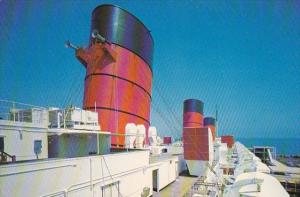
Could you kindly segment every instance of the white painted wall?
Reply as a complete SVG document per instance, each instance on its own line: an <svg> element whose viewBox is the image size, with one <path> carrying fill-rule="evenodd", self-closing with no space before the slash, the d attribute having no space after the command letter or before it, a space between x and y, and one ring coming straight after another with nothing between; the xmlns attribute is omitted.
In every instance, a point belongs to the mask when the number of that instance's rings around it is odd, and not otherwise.
<svg viewBox="0 0 300 197"><path fill-rule="evenodd" d="M15 155L17 161L26 160L31 160L37 158L34 151L34 140L42 140L42 150L38 157L40 159L48 158L48 147L47 134L46 132L47 128L39 127L35 127L36 124L21 122L15 122L3 120L0 120L0 136L4 138L4 151L11 155Z"/></svg>
<svg viewBox="0 0 300 197"><path fill-rule="evenodd" d="M184 155L182 154L180 155L176 155L178 158L178 173L182 172L183 171L187 170L187 165L185 160L184 159Z"/></svg>
<svg viewBox="0 0 300 197"><path fill-rule="evenodd" d="M227 154L228 150L227 145L226 143L221 143L221 144L218 150L219 151L218 156L219 154L219 163L222 165L226 165L228 164L227 159Z"/></svg>
<svg viewBox="0 0 300 197"><path fill-rule="evenodd" d="M208 169L209 171L208 166L209 161L208 163L208 161L196 160L186 160L186 162L188 166L189 174L195 176L206 176Z"/></svg>
<svg viewBox="0 0 300 197"><path fill-rule="evenodd" d="M120 153L98 156L83 157L66 159L53 159L46 161L39 161L5 165L0 166L0 196L33 196L62 196L66 194L70 197L79 196L102 196L103 187L109 187L110 183L118 182L120 192L122 197L140 197L145 187L151 188L149 196L152 195L152 171L159 168L159 187L161 189L176 179L175 163L176 165L179 158L175 157L151 164L149 164L149 151L134 151L136 152ZM116 192L116 186L113 186L112 191Z"/></svg>
<svg viewBox="0 0 300 197"><path fill-rule="evenodd" d="M153 168L153 170L156 169L158 169L158 189L160 190L162 189L174 181L175 181L178 174L179 166L179 161L177 156L173 156L169 158L162 160L152 164ZM157 166L157 168L154 167Z"/></svg>
<svg viewBox="0 0 300 197"><path fill-rule="evenodd" d="M209 152L209 163L211 166L214 158L214 146L212 133L210 128L208 128L208 136Z"/></svg>

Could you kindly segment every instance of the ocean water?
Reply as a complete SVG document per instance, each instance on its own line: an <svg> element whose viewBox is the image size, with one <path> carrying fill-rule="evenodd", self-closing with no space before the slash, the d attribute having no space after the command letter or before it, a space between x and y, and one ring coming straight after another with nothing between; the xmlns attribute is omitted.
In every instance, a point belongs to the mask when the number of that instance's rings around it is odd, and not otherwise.
<svg viewBox="0 0 300 197"><path fill-rule="evenodd" d="M272 146L276 148L276 152L278 156L278 154L291 155L300 155L300 138L237 138L236 142L237 141L239 141L247 147L260 146Z"/></svg>

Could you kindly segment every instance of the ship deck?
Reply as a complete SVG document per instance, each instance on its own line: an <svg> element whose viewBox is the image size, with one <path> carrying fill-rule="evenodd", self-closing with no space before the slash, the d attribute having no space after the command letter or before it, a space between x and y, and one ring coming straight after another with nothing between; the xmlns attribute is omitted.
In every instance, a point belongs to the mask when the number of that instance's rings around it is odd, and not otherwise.
<svg viewBox="0 0 300 197"><path fill-rule="evenodd" d="M157 155L150 155L150 164L156 163L162 161L169 159L175 156L175 155L170 154L166 153L165 154Z"/></svg>
<svg viewBox="0 0 300 197"><path fill-rule="evenodd" d="M285 173L292 174L300 174L300 168L294 167L290 167L276 160L274 160L271 162L275 165L273 166L268 166L271 170L271 172L277 174L275 173L287 174Z"/></svg>
<svg viewBox="0 0 300 197"><path fill-rule="evenodd" d="M130 154L136 152L146 152L149 150L143 149L122 149L122 151L112 151L106 154L94 154L70 157L62 157L48 158L38 159L22 160L18 160L14 162L6 162L0 163L0 166L5 166L21 164L31 164L45 162L52 162L59 161L74 160L84 158L89 158L103 156L113 155Z"/></svg>
<svg viewBox="0 0 300 197"><path fill-rule="evenodd" d="M179 176L174 182L170 184L160 191L159 192L155 192L153 193L153 197L171 197L184 196L190 189L197 180L198 179L197 177L183 176Z"/></svg>

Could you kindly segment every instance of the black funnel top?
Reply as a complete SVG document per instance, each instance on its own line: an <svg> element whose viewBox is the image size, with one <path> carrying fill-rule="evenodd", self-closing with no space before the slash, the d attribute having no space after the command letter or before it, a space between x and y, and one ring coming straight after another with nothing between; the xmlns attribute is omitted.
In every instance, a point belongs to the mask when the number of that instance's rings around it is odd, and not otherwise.
<svg viewBox="0 0 300 197"><path fill-rule="evenodd" d="M216 121L215 118L211 117L205 117L204 120L204 126L211 125L215 126L216 125Z"/></svg>
<svg viewBox="0 0 300 197"><path fill-rule="evenodd" d="M202 101L195 99L188 99L184 101L184 113L187 112L197 112L201 114L203 114L203 109L204 103Z"/></svg>
<svg viewBox="0 0 300 197"><path fill-rule="evenodd" d="M152 63L153 53L153 49L154 43L150 32L142 22L136 17L127 11L117 6L113 5L108 5L104 4L106 5L101 5L95 8L92 13L91 29L91 33L95 30L97 30L101 36L102 36L110 42L126 48L134 53L143 59L149 66L151 69Z"/></svg>

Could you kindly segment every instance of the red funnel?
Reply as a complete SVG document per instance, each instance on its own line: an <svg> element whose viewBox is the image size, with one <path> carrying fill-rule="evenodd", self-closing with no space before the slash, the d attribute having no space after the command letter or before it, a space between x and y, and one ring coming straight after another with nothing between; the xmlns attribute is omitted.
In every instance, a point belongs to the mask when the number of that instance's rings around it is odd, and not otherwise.
<svg viewBox="0 0 300 197"><path fill-rule="evenodd" d="M92 110L96 108L99 115L99 123L103 131L109 131L118 135L112 136L112 147L124 147L125 143L125 127L127 123L144 124L147 131L149 126L152 80L152 72L151 68L153 49L153 41L148 29L134 16L128 12L118 7L111 5L104 5L96 7L92 15L92 25L91 32L96 32L107 41L98 42L95 38L90 38L90 46L86 49L78 49L76 53L78 59L84 64L86 68L85 87L83 104L83 108Z"/></svg>

